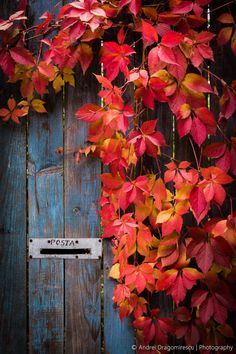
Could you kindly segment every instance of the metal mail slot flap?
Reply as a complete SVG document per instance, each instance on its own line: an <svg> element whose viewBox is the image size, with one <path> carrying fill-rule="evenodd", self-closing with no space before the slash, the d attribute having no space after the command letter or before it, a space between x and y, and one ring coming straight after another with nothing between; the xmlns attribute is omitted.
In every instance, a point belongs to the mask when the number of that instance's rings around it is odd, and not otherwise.
<svg viewBox="0 0 236 354"><path fill-rule="evenodd" d="M72 259L99 259L102 255L102 244L101 239L97 238L90 239L88 238L77 238L79 239L71 238L29 238L29 258L49 258Z"/></svg>

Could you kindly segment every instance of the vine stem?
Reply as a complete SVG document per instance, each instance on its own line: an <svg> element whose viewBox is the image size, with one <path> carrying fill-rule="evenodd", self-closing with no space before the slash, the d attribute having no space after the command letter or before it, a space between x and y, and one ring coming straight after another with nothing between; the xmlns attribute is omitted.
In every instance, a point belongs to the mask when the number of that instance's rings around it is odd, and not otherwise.
<svg viewBox="0 0 236 354"><path fill-rule="evenodd" d="M217 127L220 132L224 138L227 142L227 143L231 144L231 142L225 134L219 125L218 123L217 126Z"/></svg>
<svg viewBox="0 0 236 354"><path fill-rule="evenodd" d="M200 170L200 167L196 152L196 151L193 144L192 140L189 136L189 141L191 145L194 156L198 171Z"/></svg>
<svg viewBox="0 0 236 354"><path fill-rule="evenodd" d="M231 0L233 1L230 1L227 3L219 6L209 11L211 13L219 9L227 6L233 3L236 3L236 1L235 0Z"/></svg>
<svg viewBox="0 0 236 354"><path fill-rule="evenodd" d="M232 218L233 216L233 200L231 196L230 197L230 211Z"/></svg>
<svg viewBox="0 0 236 354"><path fill-rule="evenodd" d="M206 72L210 75L217 79L217 80L221 82L221 84L229 86L228 85L222 78L221 78L212 72L208 69L202 68L202 70Z"/></svg>
<svg viewBox="0 0 236 354"><path fill-rule="evenodd" d="M158 158L159 157L155 157L156 162L158 170L159 175L161 178L161 171L160 164Z"/></svg>

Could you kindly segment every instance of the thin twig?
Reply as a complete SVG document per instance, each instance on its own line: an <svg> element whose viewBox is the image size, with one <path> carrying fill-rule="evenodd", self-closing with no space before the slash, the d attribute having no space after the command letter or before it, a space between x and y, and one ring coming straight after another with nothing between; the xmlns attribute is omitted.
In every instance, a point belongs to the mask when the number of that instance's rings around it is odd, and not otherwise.
<svg viewBox="0 0 236 354"><path fill-rule="evenodd" d="M231 144L231 142L225 134L219 125L218 123L217 126L217 127L220 132L224 138L227 142L227 143Z"/></svg>
<svg viewBox="0 0 236 354"><path fill-rule="evenodd" d="M194 156L198 171L200 170L200 167L196 152L191 138L189 136L189 141L191 145Z"/></svg>
<svg viewBox="0 0 236 354"><path fill-rule="evenodd" d="M233 0L229 2L220 6L209 11L211 13L219 9L227 6L233 3L236 3L236 0Z"/></svg>
<svg viewBox="0 0 236 354"><path fill-rule="evenodd" d="M202 68L202 70L206 72L210 75L217 79L217 80L221 82L221 84L226 85L228 86L226 82L221 78L212 72L208 69Z"/></svg>

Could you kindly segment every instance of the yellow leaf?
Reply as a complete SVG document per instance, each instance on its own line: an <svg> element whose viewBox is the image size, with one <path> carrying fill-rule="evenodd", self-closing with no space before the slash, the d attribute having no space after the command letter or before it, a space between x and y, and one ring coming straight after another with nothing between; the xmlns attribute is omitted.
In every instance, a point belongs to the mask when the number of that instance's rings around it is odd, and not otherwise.
<svg viewBox="0 0 236 354"><path fill-rule="evenodd" d="M163 223L169 220L173 212L173 208L170 208L170 209L159 212L156 219L156 223Z"/></svg>
<svg viewBox="0 0 236 354"><path fill-rule="evenodd" d="M114 264L111 268L109 273L109 277L110 277L117 280L118 279L120 278L120 272L119 267L120 267L119 263Z"/></svg>
<svg viewBox="0 0 236 354"><path fill-rule="evenodd" d="M189 184L185 183L182 183L181 188L177 190L176 189L176 194L175 199L178 200L184 200L189 199L190 193L193 188L193 186Z"/></svg>
<svg viewBox="0 0 236 354"><path fill-rule="evenodd" d="M47 111L44 106L45 102L39 99L34 99L31 103L32 108L37 112L40 113L47 113Z"/></svg>
<svg viewBox="0 0 236 354"><path fill-rule="evenodd" d="M62 75L58 75L54 81L53 82L53 87L56 93L60 92L61 90L64 85L64 81L61 76Z"/></svg>
<svg viewBox="0 0 236 354"><path fill-rule="evenodd" d="M63 73L63 77L64 81L68 83L72 86L75 87L74 71L70 68L64 68Z"/></svg>

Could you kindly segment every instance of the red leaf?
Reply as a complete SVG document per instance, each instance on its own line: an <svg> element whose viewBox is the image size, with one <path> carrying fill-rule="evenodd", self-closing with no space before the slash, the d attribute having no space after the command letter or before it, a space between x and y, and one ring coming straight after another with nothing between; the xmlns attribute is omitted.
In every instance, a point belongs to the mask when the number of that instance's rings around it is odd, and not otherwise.
<svg viewBox="0 0 236 354"><path fill-rule="evenodd" d="M148 55L148 67L151 75L155 73L159 70L164 68L166 64L167 63L162 62L159 56L159 47L155 47L151 49Z"/></svg>
<svg viewBox="0 0 236 354"><path fill-rule="evenodd" d="M231 260L233 254L232 249L228 243L223 237L219 236L218 237L212 238L211 243L212 243L212 247L214 251L214 259L216 263L224 267L229 268L230 268Z"/></svg>
<svg viewBox="0 0 236 354"><path fill-rule="evenodd" d="M214 117L214 115L205 107L200 107L195 110L195 112L197 116L205 125L213 127L216 127L216 123Z"/></svg>
<svg viewBox="0 0 236 354"><path fill-rule="evenodd" d="M114 176L110 173L103 173L100 177L103 183L107 188L112 189L116 189L120 187L124 182L124 180L120 177L117 175L118 176Z"/></svg>
<svg viewBox="0 0 236 354"><path fill-rule="evenodd" d="M180 137L181 138L186 135L191 131L192 125L192 120L190 116L189 118L185 119L181 119L177 120L177 127L178 133Z"/></svg>
<svg viewBox="0 0 236 354"><path fill-rule="evenodd" d="M185 298L187 290L184 285L182 277L179 275L176 279L172 287L171 286L171 291L167 291L172 295L174 302L175 300L176 305L177 305Z"/></svg>
<svg viewBox="0 0 236 354"><path fill-rule="evenodd" d="M158 36L155 28L149 23L143 20L142 21L142 34L144 42L144 45L145 47L150 45L158 41Z"/></svg>
<svg viewBox="0 0 236 354"><path fill-rule="evenodd" d="M185 336L186 343L188 343L188 345L195 346L199 341L200 337L198 328L193 324L191 324Z"/></svg>
<svg viewBox="0 0 236 354"><path fill-rule="evenodd" d="M129 8L130 12L134 14L136 17L140 9L141 5L141 0L121 0L120 4L119 5L120 9L121 8L124 6L129 4Z"/></svg>
<svg viewBox="0 0 236 354"><path fill-rule="evenodd" d="M216 35L212 33L207 31L203 31L199 33L196 36L197 43L206 43L212 40L215 36Z"/></svg>
<svg viewBox="0 0 236 354"><path fill-rule="evenodd" d="M209 208L209 203L207 203L203 192L201 188L195 187L194 187L190 194L190 199L189 199L192 210L196 219L198 223L203 219L207 212Z"/></svg>
<svg viewBox="0 0 236 354"><path fill-rule="evenodd" d="M188 65L185 57L179 48L174 48L173 51L174 54L176 59L176 63L178 63L178 65L174 64L169 64L168 67L168 72L175 77L178 81L182 81L186 73L187 67Z"/></svg>
<svg viewBox="0 0 236 354"><path fill-rule="evenodd" d="M179 307L174 311L174 315L176 316L179 321L183 322L187 322L191 320L191 315L189 309L185 308L187 307L182 306L180 307Z"/></svg>
<svg viewBox="0 0 236 354"><path fill-rule="evenodd" d="M91 46L87 45L89 44L81 43L78 47L76 53L78 59L80 63L83 73L84 74L85 74L93 59L93 52Z"/></svg>
<svg viewBox="0 0 236 354"><path fill-rule="evenodd" d="M196 116L192 121L191 133L194 140L199 146L204 142L207 136L207 132L206 127Z"/></svg>
<svg viewBox="0 0 236 354"><path fill-rule="evenodd" d="M220 323L221 324L225 324L227 317L227 308L220 302L218 300L216 296L213 296L214 311L213 316L216 322Z"/></svg>
<svg viewBox="0 0 236 354"><path fill-rule="evenodd" d="M201 172L203 177L207 180L212 181L218 184L227 184L232 182L233 180L232 178L219 168L217 167L212 166L205 168L201 168Z"/></svg>
<svg viewBox="0 0 236 354"><path fill-rule="evenodd" d="M193 73L188 73L185 77L182 83L186 88L193 91L198 93L200 92L211 93L212 91L212 89L210 85L205 78L197 74Z"/></svg>
<svg viewBox="0 0 236 354"><path fill-rule="evenodd" d="M193 293L191 301L191 307L197 307L201 305L206 298L208 294L208 291L199 289L200 290L197 290Z"/></svg>
<svg viewBox="0 0 236 354"><path fill-rule="evenodd" d="M198 265L201 270L206 274L211 267L214 259L213 250L211 246L208 242L204 242L198 253L195 257Z"/></svg>
<svg viewBox="0 0 236 354"><path fill-rule="evenodd" d="M222 156L225 152L227 145L225 143L221 142L216 142L218 143L213 143L206 146L203 151L203 155L212 158L218 158Z"/></svg>
<svg viewBox="0 0 236 354"><path fill-rule="evenodd" d="M161 43L167 47L174 48L172 47L178 46L184 37L182 34L174 31L169 31L165 33L162 38Z"/></svg>
<svg viewBox="0 0 236 354"><path fill-rule="evenodd" d="M14 61L8 52L6 52L2 51L0 54L0 66L5 74L11 79L14 75L15 67L15 63Z"/></svg>
<svg viewBox="0 0 236 354"><path fill-rule="evenodd" d="M213 298L211 297L207 297L205 301L201 304L199 311L199 315L202 322L205 324L207 323L214 313L214 309Z"/></svg>
<svg viewBox="0 0 236 354"><path fill-rule="evenodd" d="M101 118L104 113L104 112L100 106L93 104L89 104L86 104L79 108L76 113L76 117L85 121L92 122L97 120Z"/></svg>
<svg viewBox="0 0 236 354"><path fill-rule="evenodd" d="M22 47L13 47L15 48L11 48L10 51L11 56L15 61L16 62L20 64L33 66L35 63L35 61L31 53L26 49Z"/></svg>
<svg viewBox="0 0 236 354"><path fill-rule="evenodd" d="M46 76L41 75L39 71L35 71L32 76L32 81L34 85L36 91L41 95L43 95L45 93L47 85L48 85L48 79L44 77Z"/></svg>
<svg viewBox="0 0 236 354"><path fill-rule="evenodd" d="M38 69L40 73L48 78L53 79L55 75L55 71L53 65L51 64L47 64L47 63L43 61L39 63L38 68Z"/></svg>
<svg viewBox="0 0 236 354"><path fill-rule="evenodd" d="M226 148L226 150L223 156L222 156L216 161L215 165L222 170L227 173L229 171L232 161L232 156L228 148Z"/></svg>
<svg viewBox="0 0 236 354"><path fill-rule="evenodd" d="M236 96L233 90L232 90L227 86L225 86L223 90L223 94L220 99L221 116L225 117L227 119L231 117L234 113L236 109Z"/></svg>
<svg viewBox="0 0 236 354"><path fill-rule="evenodd" d="M128 65L130 63L130 59L128 57L134 53L136 52L128 45L127 44L119 45L115 42L105 42L103 47L102 49L101 62L103 63L106 70L106 74L107 78L111 81L115 79L119 72L119 70L128 78L129 78L129 74Z"/></svg>
<svg viewBox="0 0 236 354"><path fill-rule="evenodd" d="M175 8L171 11L174 13L179 14L185 14L191 11L192 11L193 7L193 3L190 1L181 1L181 3L174 7Z"/></svg>
<svg viewBox="0 0 236 354"><path fill-rule="evenodd" d="M167 47L161 45L159 48L158 54L161 61L166 62L164 63L170 64L179 65L176 60L173 50L171 48Z"/></svg>

